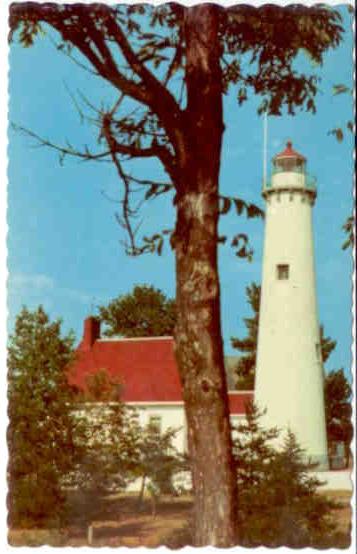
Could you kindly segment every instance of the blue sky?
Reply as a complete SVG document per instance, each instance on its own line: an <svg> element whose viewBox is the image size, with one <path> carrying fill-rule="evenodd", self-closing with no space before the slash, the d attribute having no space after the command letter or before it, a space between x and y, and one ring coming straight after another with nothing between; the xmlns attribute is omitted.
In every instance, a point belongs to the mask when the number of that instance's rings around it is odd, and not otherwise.
<svg viewBox="0 0 357 554"><path fill-rule="evenodd" d="M97 306L131 290L134 284L148 283L163 290L168 296L175 296L174 256L167 245L161 257L149 254L135 259L126 256L121 241L125 237L114 216L117 206L106 197L120 198L121 186L110 164L90 164L68 159L61 167L56 152L35 146L32 140L9 130L8 207L8 266L10 274L8 292L9 328L11 332L16 315L25 303L30 309L42 304L52 317L62 317L65 330L74 329L78 340L81 336L83 319ZM287 116L269 118L268 160L283 148L287 139L292 139L295 148L307 157L310 173L318 178L318 197L314 212L315 247L319 312L327 334L337 340L337 346L327 365L327 370L350 366L351 324L351 254L340 249L344 238L341 227L352 208L352 137L348 135L341 145L328 133L329 129L346 123L351 118L352 100L348 95L332 96L332 85L342 83L352 86L352 40L346 8L340 8L345 15L346 31L344 43L326 56L323 68L315 69L321 76L316 115L298 113L295 117ZM78 146L95 143L92 129L82 124L68 92L83 91L95 104L114 97L106 85L81 70L53 46L48 36L36 41L29 50L13 44L10 55L10 120L58 143L64 143L67 138ZM260 194L262 175L262 118L257 115L257 99L253 97L240 108L236 101L236 91L232 91L223 101L226 126L222 155L221 192L241 197L264 207ZM237 218L233 213L221 218L222 234L248 233L255 253L252 264L237 258L228 246L220 246L219 260L222 300L222 321L225 351L231 355L230 337L245 334L243 318L250 315L244 288L253 281L260 282L264 225L262 221ZM169 197L149 202L143 208L143 233L174 226L174 211ZM158 167L151 161L141 161L138 174L144 179L158 174ZM301 58L297 63L306 65L307 61Z"/></svg>

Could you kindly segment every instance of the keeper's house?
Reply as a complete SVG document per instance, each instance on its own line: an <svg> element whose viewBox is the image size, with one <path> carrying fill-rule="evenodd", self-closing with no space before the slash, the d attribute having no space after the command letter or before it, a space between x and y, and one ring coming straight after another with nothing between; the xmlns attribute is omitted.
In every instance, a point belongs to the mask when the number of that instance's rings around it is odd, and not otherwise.
<svg viewBox="0 0 357 554"><path fill-rule="evenodd" d="M100 323L95 317L88 317L84 323L84 331L82 340L78 347L76 360L70 371L69 378L70 383L81 389L85 389L88 377L100 371L106 370L108 374L121 384L121 401L138 409L140 424L145 425L149 424L154 425L163 432L168 428L179 428L174 443L177 449L182 452L187 449L187 433L183 402L179 377L174 354L174 341L172 336L147 338L102 338L100 334ZM228 390L229 406L232 422L236 423L245 416L245 406L248 401L253 400L253 391L242 391Z"/></svg>

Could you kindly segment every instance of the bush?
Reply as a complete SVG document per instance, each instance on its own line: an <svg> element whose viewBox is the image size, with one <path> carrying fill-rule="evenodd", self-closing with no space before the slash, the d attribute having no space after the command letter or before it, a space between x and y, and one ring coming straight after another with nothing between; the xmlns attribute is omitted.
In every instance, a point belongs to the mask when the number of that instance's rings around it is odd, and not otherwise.
<svg viewBox="0 0 357 554"><path fill-rule="evenodd" d="M247 410L247 421L235 428L234 453L237 471L239 498L238 518L240 545L248 547L264 545L269 547L286 546L299 548L307 546L313 547L319 546L332 532L334 528L329 519L329 514L335 505L316 492L322 483L311 474L314 465L305 461L305 454L298 444L293 433L288 432L282 450L277 450L272 445L272 440L278 436L278 431L274 429L265 430L258 421L262 414L251 404Z"/></svg>

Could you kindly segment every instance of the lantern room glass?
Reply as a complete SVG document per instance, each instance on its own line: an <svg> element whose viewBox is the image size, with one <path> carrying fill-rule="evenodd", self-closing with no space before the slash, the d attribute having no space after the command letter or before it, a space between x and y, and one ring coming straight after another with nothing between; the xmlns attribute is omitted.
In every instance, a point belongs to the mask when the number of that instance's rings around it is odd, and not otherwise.
<svg viewBox="0 0 357 554"><path fill-rule="evenodd" d="M305 174L305 162L303 159L296 157L286 157L282 158L278 158L273 161L273 174L284 172L293 172L301 174Z"/></svg>

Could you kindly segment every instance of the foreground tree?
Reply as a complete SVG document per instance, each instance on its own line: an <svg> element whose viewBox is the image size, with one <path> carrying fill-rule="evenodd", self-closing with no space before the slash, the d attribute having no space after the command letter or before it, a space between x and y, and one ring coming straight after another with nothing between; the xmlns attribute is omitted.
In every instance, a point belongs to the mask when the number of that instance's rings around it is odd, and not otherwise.
<svg viewBox="0 0 357 554"><path fill-rule="evenodd" d="M139 443L142 431L139 425L137 412L131 407L124 404L121 400L121 385L119 380L109 375L104 368L87 377L85 390L77 390L72 406L71 414L74 431L76 454L76 469L68 479L69 483L79 490L80 496L90 504L93 500L93 495L99 496L111 490L117 491L124 490L133 478L133 470L137 466L140 455Z"/></svg>
<svg viewBox="0 0 357 554"><path fill-rule="evenodd" d="M72 398L67 382L64 369L72 358L73 335L61 335L61 321L51 322L42 307L33 311L23 308L16 320L15 329L9 340L8 371L8 413L9 417L8 436L9 457L8 470L9 491L8 496L9 522L10 526L59 526L65 514L65 496L61 487L61 481L64 475L73 468L74 461L73 456L74 448L73 431L69 403Z"/></svg>
<svg viewBox="0 0 357 554"><path fill-rule="evenodd" d="M105 323L106 327L104 334L107 336L120 335L127 337L136 337L173 335L176 319L176 306L175 301L166 297L160 290L148 285L135 286L132 292L121 296L111 301L108 305L99 307L99 314L101 321Z"/></svg>
<svg viewBox="0 0 357 554"><path fill-rule="evenodd" d="M145 488L152 492L154 500L161 494L172 494L174 491L173 478L174 474L187 468L187 461L184 455L181 455L173 445L173 441L176 434L177 430L170 428L162 432L159 428L151 423L144 428L142 428L138 442L139 455L136 461L134 469L134 475L142 480L138 500L138 504L140 508L144 496Z"/></svg>
<svg viewBox="0 0 357 554"><path fill-rule="evenodd" d="M59 149L62 155L73 154L88 160L109 158L124 185L123 208L120 221L127 231L129 239L128 251L134 254L162 249L163 239L168 230L143 239L143 246L137 246L132 223L133 209L130 202L132 185L146 187L146 198L172 190L177 211L176 225L170 241L176 252L177 302L176 353L183 391L188 427L188 437L195 496L195 545L231 546L236 543L237 490L234 472L220 321L220 293L217 263L218 225L219 212L226 213L232 205L249 216L261 215L261 210L239 199L219 198L219 178L222 138L224 130L222 97L231 84L238 85L238 103L244 103L250 91L263 97L260 109L279 115L284 104L292 115L296 106L315 111L316 76L298 73L293 65L296 55L303 49L314 63L321 64L325 50L338 46L343 32L338 12L322 6L307 8L301 6L253 8L245 5L224 9L212 4L202 4L189 8L176 4L153 6L66 5L25 3L12 5L10 17L12 32L19 30L21 43L29 47L43 24L48 24L60 34L59 48L72 57L74 47L90 65L90 70L109 83L118 94L118 99L110 110L94 110L96 133L99 126L100 151L93 153L86 148L80 153L70 145ZM128 158L153 157L159 160L169 178L165 184L136 178L123 167L123 159ZM248 256L246 235L241 234L231 240L239 256Z"/></svg>

